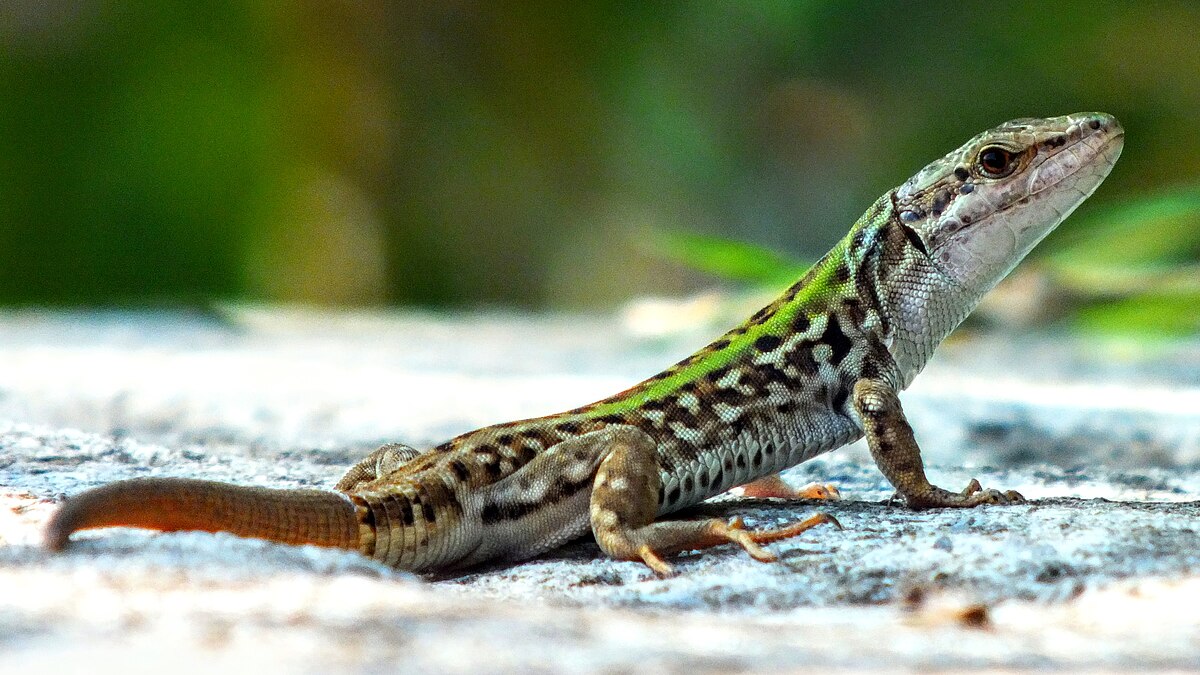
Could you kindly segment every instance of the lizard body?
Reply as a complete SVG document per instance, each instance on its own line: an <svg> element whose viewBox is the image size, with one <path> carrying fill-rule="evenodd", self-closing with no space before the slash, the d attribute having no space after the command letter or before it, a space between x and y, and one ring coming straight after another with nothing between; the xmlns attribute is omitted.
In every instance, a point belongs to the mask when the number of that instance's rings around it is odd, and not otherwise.
<svg viewBox="0 0 1200 675"><path fill-rule="evenodd" d="M961 493L930 485L897 395L920 372L936 346L1025 255L1102 182L1121 153L1124 132L1114 118L1099 112L1053 118L1014 120L982 133L877 200L837 245L773 303L695 354L622 393L565 413L476 429L423 453L401 445L384 446L351 469L332 492L248 488L188 479L138 479L105 485L70 499L50 523L47 542L60 549L79 528L127 525L163 529L225 530L246 536L354 549L398 568L419 571L455 569L494 559L522 559L551 549L591 531L604 551L615 558L641 560L663 575L672 569L660 556L732 541L761 561L774 558L761 544L794 535L833 518L819 514L789 527L748 532L739 521L663 521L658 518L740 485L762 478L865 436L876 463L912 508L963 507L1023 500L1017 493L981 489L975 481Z"/></svg>

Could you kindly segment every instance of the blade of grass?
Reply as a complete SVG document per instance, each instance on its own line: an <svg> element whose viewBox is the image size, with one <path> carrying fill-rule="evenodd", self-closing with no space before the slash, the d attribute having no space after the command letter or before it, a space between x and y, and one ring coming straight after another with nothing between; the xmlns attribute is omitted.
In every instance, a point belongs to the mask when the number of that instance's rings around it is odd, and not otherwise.
<svg viewBox="0 0 1200 675"><path fill-rule="evenodd" d="M1079 268L1111 266L1132 266L1195 262L1200 252L1200 185L1189 185L1169 191L1137 197L1096 211L1081 219L1071 219L1061 235L1051 240L1053 248L1044 259L1054 266Z"/></svg>

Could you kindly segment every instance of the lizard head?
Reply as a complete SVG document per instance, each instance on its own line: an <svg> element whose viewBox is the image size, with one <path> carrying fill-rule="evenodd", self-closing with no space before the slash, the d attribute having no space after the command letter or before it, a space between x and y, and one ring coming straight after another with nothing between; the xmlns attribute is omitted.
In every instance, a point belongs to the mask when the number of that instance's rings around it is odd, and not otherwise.
<svg viewBox="0 0 1200 675"><path fill-rule="evenodd" d="M980 296L1006 276L1026 254L1097 188L1117 161L1123 146L1123 130L1115 118L1103 113L1079 113L1055 118L1014 120L982 133L943 158L930 164L892 193L896 216L911 244L957 285Z"/></svg>

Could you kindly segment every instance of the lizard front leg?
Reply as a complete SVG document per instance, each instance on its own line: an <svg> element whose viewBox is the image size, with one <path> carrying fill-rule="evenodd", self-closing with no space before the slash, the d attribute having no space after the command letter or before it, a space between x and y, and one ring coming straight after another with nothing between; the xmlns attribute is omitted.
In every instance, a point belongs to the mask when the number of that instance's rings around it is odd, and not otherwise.
<svg viewBox="0 0 1200 675"><path fill-rule="evenodd" d="M983 504L1003 504L1023 502L1024 498L1014 491L983 490L975 478L961 493L954 493L931 484L925 474L919 447L915 440L912 429L905 417L896 390L889 385L876 380L862 379L854 387L853 404L861 420L870 451L879 469L913 509L945 507L971 507Z"/></svg>
<svg viewBox="0 0 1200 675"><path fill-rule="evenodd" d="M838 521L825 514L818 514L802 521L782 528L750 531L745 529L740 517L729 521L714 519L695 521L654 521L658 508L658 497L661 481L653 438L633 428L629 433L615 435L596 473L590 500L590 517L594 535L602 550L611 557L626 560L640 560L661 576L671 575L673 568L660 557L681 551L701 549L734 542L757 560L767 562L776 560L776 556L759 545L795 536L818 524Z"/></svg>

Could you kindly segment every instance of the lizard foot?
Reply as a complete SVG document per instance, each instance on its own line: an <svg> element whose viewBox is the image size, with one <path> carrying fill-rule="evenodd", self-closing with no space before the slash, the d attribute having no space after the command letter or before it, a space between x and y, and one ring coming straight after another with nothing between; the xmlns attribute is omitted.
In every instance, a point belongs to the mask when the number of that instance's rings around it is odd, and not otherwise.
<svg viewBox="0 0 1200 675"><path fill-rule="evenodd" d="M696 542L697 546L701 548L727 542L737 544L753 558L761 562L773 562L778 559L775 554L760 545L796 536L818 525L829 523L842 530L840 522L832 516L822 513L818 513L802 521L779 528L759 530L747 530L742 517L735 517L727 523L719 520L709 521L707 536Z"/></svg>
<svg viewBox="0 0 1200 675"><path fill-rule="evenodd" d="M809 483L799 488L794 488L787 484L777 473L743 485L740 489L743 496L757 498L805 499L812 500L841 500L840 492L837 487L831 484Z"/></svg>
<svg viewBox="0 0 1200 675"><path fill-rule="evenodd" d="M702 521L669 521L657 523L641 530L636 536L657 539L654 543L643 543L637 546L634 555L621 557L639 559L661 577L668 577L674 574L674 567L662 559L661 554L685 550L699 550L728 543L736 544L756 560L762 562L774 562L779 558L761 545L796 536L820 524L829 523L841 529L841 524L832 516L820 513L799 522L779 528L760 530L747 530L741 517L736 517L727 522L717 519Z"/></svg>
<svg viewBox="0 0 1200 675"><path fill-rule="evenodd" d="M974 502L974 505L983 504L1017 504L1027 502L1026 498L1016 491L1012 490L1002 491L995 489L983 489L977 478L972 478L969 484L960 494Z"/></svg>
<svg viewBox="0 0 1200 675"><path fill-rule="evenodd" d="M802 521L778 528L759 530L750 530L746 532L755 543L768 543L796 536L815 526L828 523L833 525L839 530L844 529L839 521L831 515L824 513L817 513ZM735 518L736 523L741 526L742 522L740 518Z"/></svg>
<svg viewBox="0 0 1200 675"><path fill-rule="evenodd" d="M1005 505L1026 503L1027 501L1020 493L1012 490L1003 491L994 489L983 489L978 480L974 479L960 492L956 493L932 486L923 494L904 494L898 490L897 495L905 499L910 508L917 509L954 507L969 508L981 505Z"/></svg>

